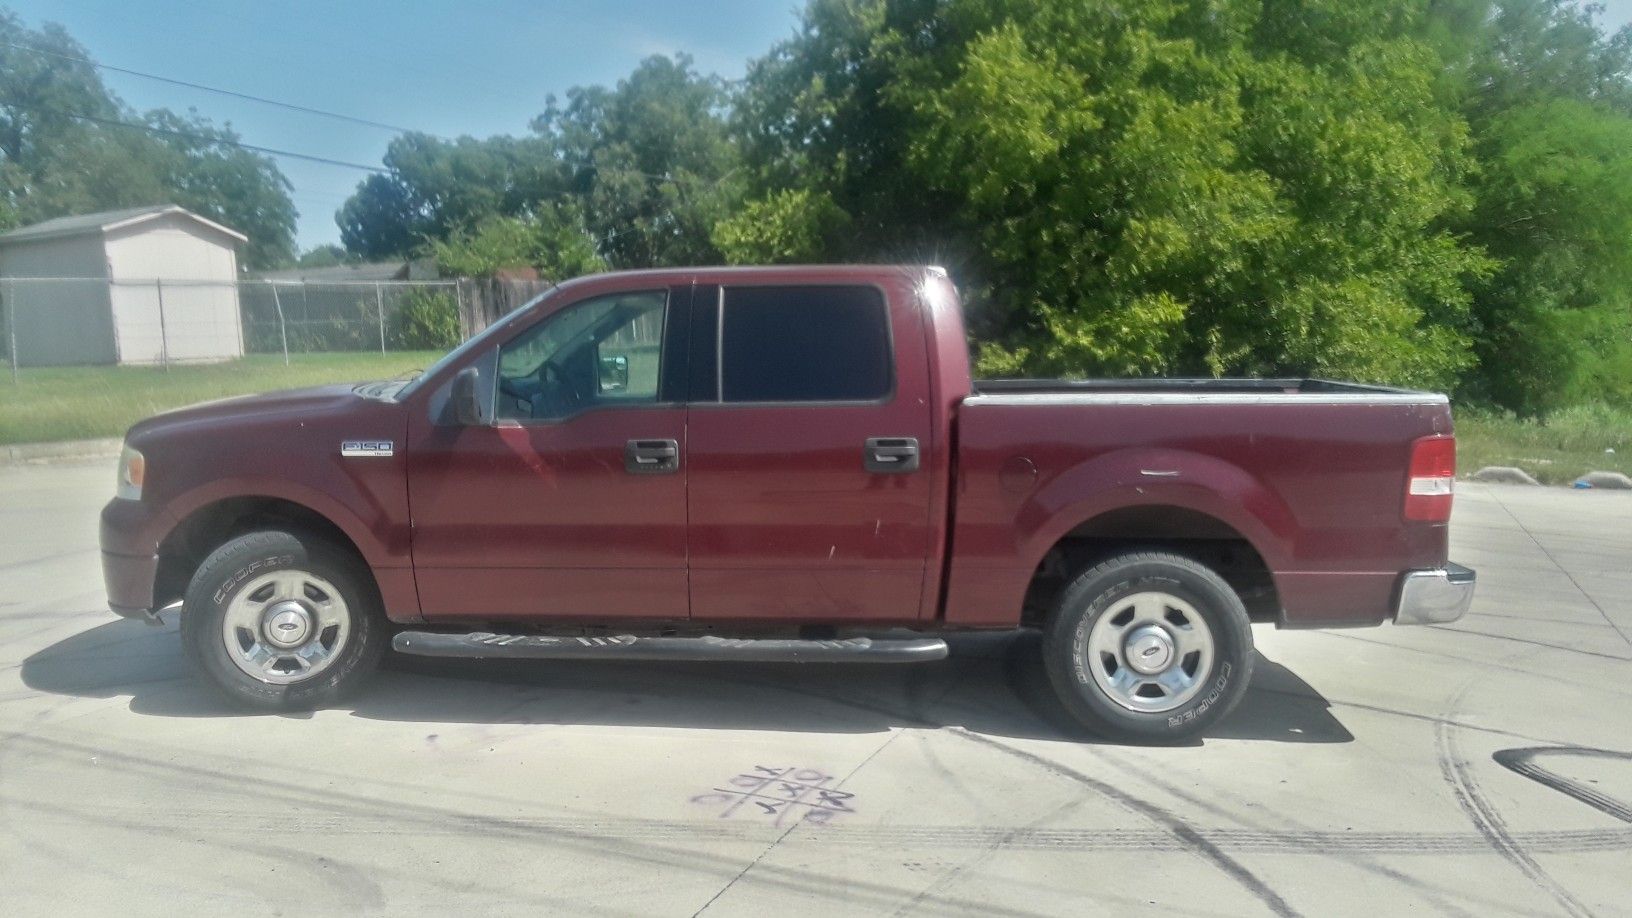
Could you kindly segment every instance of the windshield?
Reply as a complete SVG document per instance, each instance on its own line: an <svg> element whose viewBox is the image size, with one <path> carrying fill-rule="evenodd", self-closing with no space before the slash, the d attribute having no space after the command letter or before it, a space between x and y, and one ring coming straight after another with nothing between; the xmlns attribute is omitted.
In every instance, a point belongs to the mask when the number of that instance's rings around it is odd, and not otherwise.
<svg viewBox="0 0 1632 918"><path fill-rule="evenodd" d="M400 399L412 394L427 380L434 377L447 366L480 349L511 326L534 305L552 294L559 287L553 286L538 297L502 317L446 354L396 392L393 397Z"/></svg>

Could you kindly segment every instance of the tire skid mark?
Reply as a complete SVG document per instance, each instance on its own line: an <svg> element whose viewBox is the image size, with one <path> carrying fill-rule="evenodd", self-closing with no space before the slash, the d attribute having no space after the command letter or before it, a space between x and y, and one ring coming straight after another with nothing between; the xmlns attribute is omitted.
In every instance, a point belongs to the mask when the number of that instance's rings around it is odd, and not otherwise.
<svg viewBox="0 0 1632 918"><path fill-rule="evenodd" d="M1559 644L1530 639L1452 627L1444 625L1428 625L1428 630L1465 635L1526 645L1551 650L1583 655L1620 662L1632 663L1632 656L1605 653Z"/></svg>
<svg viewBox="0 0 1632 918"><path fill-rule="evenodd" d="M337 831L354 830L364 820L381 820L367 829L367 833L398 836L451 834L464 839L573 848L598 857L614 857L642 866L722 875L742 869L740 859L699 850L697 839L707 834L696 823L671 823L677 830L670 836L644 830L644 820L623 820L635 830L619 834L607 833L606 826L617 819L533 820L458 811L450 808L398 799L385 800L331 787L318 791L301 784L263 777L254 779L255 798L288 805L265 818L274 820L271 831L279 831L297 824L298 814L329 809ZM245 776L60 740L12 735L3 738L13 742L10 752L22 743L67 757L99 755L100 766L145 777L185 781L188 788L212 786L241 797ZM814 899L840 897L848 907L870 911L884 911L898 903L910 891L852 876L836 887L830 875L814 870L762 863L759 880L788 895ZM0 796L0 808L8 804L22 810L52 810L75 821L94 824L103 819L104 807L74 807ZM214 827L242 825L248 815L240 808L204 815L199 821ZM1033 917L1034 913L993 903L982 903L977 910L984 916ZM936 895L929 900L940 908L968 908L965 904ZM191 817L177 807L160 815L169 824ZM142 808L142 815L153 818L152 808Z"/></svg>
<svg viewBox="0 0 1632 918"><path fill-rule="evenodd" d="M1416 892L1430 902L1439 913L1473 917L1473 913L1447 898L1448 891L1436 888L1425 882L1377 861L1375 856L1382 852L1357 850L1345 850L1342 860L1362 870L1380 875ZM1221 806L1198 795L1190 793L1170 782L1152 775L1149 768L1137 771L1144 781L1196 808L1224 818L1238 818ZM1103 758L1116 762L1116 757L1101 752ZM1124 766L1131 773L1135 773L1131 766ZM1282 820L1291 821L1290 817L1282 816ZM1217 839L1216 833L1210 833L1210 837ZM1319 831L1305 828L1309 833ZM1322 852L1335 855L1339 852Z"/></svg>
<svg viewBox="0 0 1632 918"><path fill-rule="evenodd" d="M1590 918L1592 912L1549 875L1507 828L1505 822L1486 796L1462 753L1455 733L1448 722L1456 718L1466 697L1486 675L1480 672L1467 679L1451 698L1443 715L1446 721L1434 725L1436 755L1443 779L1450 789L1456 802L1488 845L1558 903L1567 913L1578 918Z"/></svg>
<svg viewBox="0 0 1632 918"><path fill-rule="evenodd" d="M1281 896L1243 865L1227 854L1198 830L1180 818L1156 805L1103 781L1021 749L960 728L949 728L952 734L1030 763L1049 773L1078 783L1161 826L1182 842L1187 850L1201 857L1242 886L1275 914L1288 918L1300 914Z"/></svg>
<svg viewBox="0 0 1632 918"><path fill-rule="evenodd" d="M1556 774L1536 764L1535 760L1544 756L1555 757L1574 756L1632 762L1632 753L1619 751L1575 746L1555 746L1497 750L1492 758L1504 767L1520 775L1573 798L1613 818L1632 824L1632 806L1597 790Z"/></svg>
<svg viewBox="0 0 1632 918"><path fill-rule="evenodd" d="M1029 763L1054 776L1063 777L1090 788L1134 813L1156 822L1182 843L1185 850L1197 855L1243 886L1276 914L1285 917L1299 914L1279 895L1243 866L1210 842L1188 823L1155 805L1104 782L1067 767L960 727L944 724L914 712L906 712L802 689L785 689L791 692L917 722L921 726L937 729L996 750Z"/></svg>
<svg viewBox="0 0 1632 918"><path fill-rule="evenodd" d="M697 918L711 907L799 827L801 823L795 822L775 838L751 861L693 913L692 918ZM886 739L833 786L839 789L907 731L902 729L892 730ZM927 703L924 697L923 675L915 671L908 676L909 697L913 702L915 712ZM935 697L937 701L951 693L962 681L968 669L967 665L960 665L955 670L946 687ZM927 888L920 891L912 902L923 900L930 892Z"/></svg>
<svg viewBox="0 0 1632 918"><path fill-rule="evenodd" d="M976 852L937 874L930 883L925 885L918 894L892 912L892 917L909 915L919 907L929 895L931 889L946 888L963 873L984 863L1000 851L1010 847L1008 842L1020 833L1057 818L1080 804L1081 798L1064 803L1023 826L1008 830L987 845L979 846Z"/></svg>
<svg viewBox="0 0 1632 918"><path fill-rule="evenodd" d="M1188 849L1166 829L1079 828L1059 829L916 825L851 825L840 832L809 832L790 839L789 844L921 851L986 849L1000 843L1003 848L1043 852L1127 851L1176 852ZM1476 854L1489 850L1484 837L1476 833L1345 832L1206 829L1206 836L1220 847L1234 852L1316 857L1348 853L1409 856ZM515 831L544 834L592 833L607 839L674 839L754 842L768 840L775 835L751 825L609 817L580 819L505 816L502 822ZM271 836L315 833L364 836L383 834L400 821L393 815L307 815L296 813L251 814L223 807L179 807L164 814L174 824L217 826L230 822L248 831ZM1632 851L1632 829L1593 829L1515 833L1514 838L1532 852L1564 854ZM439 825L415 826L415 833L427 837L474 835L487 831L488 818L470 815L450 817ZM28 799L0 797L0 801L21 809L77 818L81 811L47 806ZM95 812L151 814L151 808L101 805Z"/></svg>

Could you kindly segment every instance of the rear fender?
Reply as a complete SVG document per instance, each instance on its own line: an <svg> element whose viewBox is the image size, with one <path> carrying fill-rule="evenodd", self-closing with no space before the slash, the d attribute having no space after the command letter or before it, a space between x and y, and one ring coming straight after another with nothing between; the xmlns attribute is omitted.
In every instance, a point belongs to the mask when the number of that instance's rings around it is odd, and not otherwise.
<svg viewBox="0 0 1632 918"><path fill-rule="evenodd" d="M1286 502L1243 468L1205 454L1169 449L1125 449L1102 454L1053 478L1023 505L1017 517L1021 554L1034 568L1060 539L1082 524L1110 511L1141 506L1174 506L1215 517L1244 535L1272 571L1284 568L1293 555L1297 523Z"/></svg>

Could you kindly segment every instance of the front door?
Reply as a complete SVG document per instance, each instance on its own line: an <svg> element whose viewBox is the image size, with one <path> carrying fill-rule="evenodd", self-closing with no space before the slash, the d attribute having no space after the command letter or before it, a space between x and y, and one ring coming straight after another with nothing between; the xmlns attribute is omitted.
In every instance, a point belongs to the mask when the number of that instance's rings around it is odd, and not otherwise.
<svg viewBox="0 0 1632 918"><path fill-rule="evenodd" d="M565 306L509 339L485 358L483 379L493 386L491 426L430 426L413 445L409 489L414 522L413 557L422 610L428 619L651 618L687 618L685 410L680 393L665 385L665 357L684 340L682 322L672 322L689 290L618 293Z"/></svg>
<svg viewBox="0 0 1632 918"><path fill-rule="evenodd" d="M926 342L920 316L911 304L891 311L882 290L869 286L730 286L698 289L692 308L691 412L688 424L691 604L694 619L883 622L917 618L931 544L929 451L932 447Z"/></svg>

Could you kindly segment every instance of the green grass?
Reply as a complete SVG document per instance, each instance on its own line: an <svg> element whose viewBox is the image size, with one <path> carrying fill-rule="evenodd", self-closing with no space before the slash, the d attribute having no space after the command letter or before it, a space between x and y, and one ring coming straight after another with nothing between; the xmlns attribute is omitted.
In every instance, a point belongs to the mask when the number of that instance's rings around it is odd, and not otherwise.
<svg viewBox="0 0 1632 918"><path fill-rule="evenodd" d="M1561 410L1541 420L1521 420L1509 415L1465 409L1456 410L1455 427L1458 440L1458 467L1462 474L1470 474L1485 466L1513 466L1523 469L1545 484L1569 484L1587 471L1606 470L1632 474L1632 410L1600 404L1589 404Z"/></svg>
<svg viewBox="0 0 1632 918"><path fill-rule="evenodd" d="M9 444L119 436L136 421L160 411L224 397L330 383L389 378L407 370L426 367L440 356L437 352L347 353L290 354L290 365L285 366L281 355L252 355L239 360L215 364L173 366L169 369L145 367L22 368L18 384L12 384L8 368L0 367L0 444Z"/></svg>

